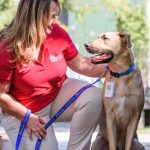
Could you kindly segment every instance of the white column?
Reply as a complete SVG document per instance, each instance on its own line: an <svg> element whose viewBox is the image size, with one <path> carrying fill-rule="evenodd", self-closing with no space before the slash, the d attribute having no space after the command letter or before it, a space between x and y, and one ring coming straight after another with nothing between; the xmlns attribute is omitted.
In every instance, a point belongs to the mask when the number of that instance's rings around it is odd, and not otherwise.
<svg viewBox="0 0 150 150"><path fill-rule="evenodd" d="M150 88L150 41L149 41L148 54L148 88ZM147 0L147 6L146 4L147 8L147 15L148 19L149 33L149 38L150 40L150 0Z"/></svg>

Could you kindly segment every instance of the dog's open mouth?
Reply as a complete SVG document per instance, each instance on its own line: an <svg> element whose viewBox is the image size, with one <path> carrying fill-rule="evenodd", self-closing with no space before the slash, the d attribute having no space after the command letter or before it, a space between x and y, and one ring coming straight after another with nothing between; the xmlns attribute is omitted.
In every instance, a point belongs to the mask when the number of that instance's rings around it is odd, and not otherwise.
<svg viewBox="0 0 150 150"><path fill-rule="evenodd" d="M103 52L99 53L96 55L92 57L91 58L91 63L96 64L108 63L109 62L113 59L114 55L109 49L107 52Z"/></svg>

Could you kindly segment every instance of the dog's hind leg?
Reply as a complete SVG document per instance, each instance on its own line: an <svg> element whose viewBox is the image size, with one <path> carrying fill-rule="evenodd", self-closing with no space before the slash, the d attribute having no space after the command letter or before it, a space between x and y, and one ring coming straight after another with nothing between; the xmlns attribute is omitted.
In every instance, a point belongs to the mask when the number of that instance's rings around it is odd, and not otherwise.
<svg viewBox="0 0 150 150"><path fill-rule="evenodd" d="M116 126L113 120L112 115L113 114L106 114L106 119L107 131L108 135L109 147L110 150L116 150Z"/></svg>
<svg viewBox="0 0 150 150"><path fill-rule="evenodd" d="M125 150L131 150L131 148L134 136L137 128L140 114L138 112L131 120L127 129L126 138Z"/></svg>

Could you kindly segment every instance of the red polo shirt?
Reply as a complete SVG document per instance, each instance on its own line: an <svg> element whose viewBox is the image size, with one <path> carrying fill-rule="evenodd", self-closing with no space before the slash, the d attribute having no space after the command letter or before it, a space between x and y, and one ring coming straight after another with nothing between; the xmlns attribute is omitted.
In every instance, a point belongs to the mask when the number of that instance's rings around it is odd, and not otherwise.
<svg viewBox="0 0 150 150"><path fill-rule="evenodd" d="M47 35L47 37L41 48L42 52L41 56L40 61L34 60L33 64L32 65L27 67L25 66L14 68L12 68L13 64L9 61L12 57L10 53L5 50L1 53L0 54L0 82L5 84L11 82L10 94L20 103L34 112L38 111L46 106L52 102L57 95L63 83L66 78L66 72L67 66L66 61L73 60L71 59L75 58L78 53L78 52L75 46L66 31L59 26L58 24L54 24L51 34Z"/></svg>

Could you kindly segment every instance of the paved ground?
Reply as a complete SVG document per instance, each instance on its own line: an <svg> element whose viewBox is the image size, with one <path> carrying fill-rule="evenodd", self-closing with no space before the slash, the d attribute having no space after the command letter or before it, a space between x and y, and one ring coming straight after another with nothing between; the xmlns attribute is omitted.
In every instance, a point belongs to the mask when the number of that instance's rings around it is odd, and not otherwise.
<svg viewBox="0 0 150 150"><path fill-rule="evenodd" d="M56 134L57 140L58 138L59 146L60 150L66 150L68 138L69 138L69 123L57 123L55 124L54 125L54 129ZM147 134L141 134L137 135L139 136L140 143L141 141L145 146L145 150L150 150L150 133L149 135ZM92 141L95 139L97 132L94 132L92 139ZM0 134L3 133L4 133L4 131L2 127L0 127Z"/></svg>
<svg viewBox="0 0 150 150"><path fill-rule="evenodd" d="M68 138L69 138L69 123L57 123L55 124L54 125L54 129L56 134L57 140L58 138L60 150L66 150ZM147 134L139 134L138 137L139 137L139 141L143 143L142 144L145 146L145 150L150 150L150 133L149 135ZM92 141L94 140L97 134L97 132L94 132L92 139Z"/></svg>

